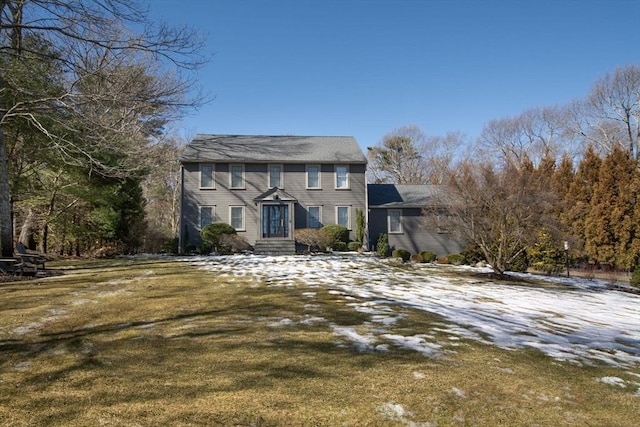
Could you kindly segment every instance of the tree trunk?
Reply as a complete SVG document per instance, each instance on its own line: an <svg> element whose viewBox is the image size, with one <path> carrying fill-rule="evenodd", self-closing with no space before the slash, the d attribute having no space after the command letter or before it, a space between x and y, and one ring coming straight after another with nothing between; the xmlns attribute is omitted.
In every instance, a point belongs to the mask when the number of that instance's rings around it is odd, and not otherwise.
<svg viewBox="0 0 640 427"><path fill-rule="evenodd" d="M25 245L25 246L30 247L30 242L32 238L34 227L34 216L33 209L29 208L28 213L21 228L18 241Z"/></svg>
<svg viewBox="0 0 640 427"><path fill-rule="evenodd" d="M9 257L13 256L12 216L11 209L11 199L9 181L8 164L4 140L4 134L0 126L0 245L2 257Z"/></svg>

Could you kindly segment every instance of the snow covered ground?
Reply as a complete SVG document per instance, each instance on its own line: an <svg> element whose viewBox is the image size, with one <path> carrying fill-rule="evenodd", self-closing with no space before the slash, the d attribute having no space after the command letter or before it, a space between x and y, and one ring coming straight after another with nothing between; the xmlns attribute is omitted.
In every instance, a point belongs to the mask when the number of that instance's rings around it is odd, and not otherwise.
<svg viewBox="0 0 640 427"><path fill-rule="evenodd" d="M338 344L355 346L363 351L387 351L392 345L409 348L431 357L454 350L460 339L470 339L507 349L536 348L553 358L579 364L599 362L621 367L640 366L640 296L610 290L601 282L578 279L556 278L561 287L530 287L490 281L463 274L471 268L422 264L409 267L398 267L372 257L360 256L296 256L286 257L231 256L188 258L188 262L231 280L258 286L283 286L300 288L310 307L314 306L315 289L323 288L341 298L355 310L370 314L371 321L357 328L331 323ZM403 316L402 309L407 307L435 314L444 319L432 329L417 335L405 336L393 331L393 324ZM277 319L272 327L285 327L300 323L326 322L315 312L302 319ZM472 269L479 272L488 270Z"/></svg>

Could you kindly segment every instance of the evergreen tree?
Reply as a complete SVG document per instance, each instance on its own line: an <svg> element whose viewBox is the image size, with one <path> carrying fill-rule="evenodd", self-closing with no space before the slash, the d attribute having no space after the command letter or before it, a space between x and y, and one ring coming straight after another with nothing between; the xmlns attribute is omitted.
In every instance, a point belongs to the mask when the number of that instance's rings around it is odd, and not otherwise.
<svg viewBox="0 0 640 427"><path fill-rule="evenodd" d="M565 154L562 158L559 165L555 170L553 176L553 185L556 191L562 199L563 201L567 201L570 191L570 189L575 177L573 162L569 155ZM563 203L562 209L567 205Z"/></svg>
<svg viewBox="0 0 640 427"><path fill-rule="evenodd" d="M634 239L634 195L633 186L636 169L635 163L629 153L618 146L604 158L600 167L598 181L594 188L589 212L585 220L585 248L589 256L596 262L613 267L628 269L633 267L637 255L631 246Z"/></svg>
<svg viewBox="0 0 640 427"><path fill-rule="evenodd" d="M575 178L573 162L569 156L566 153L562 158L554 173L553 180L553 187L558 196L558 201L555 206L555 214L558 221L562 226L565 233L572 233L568 210L572 207L573 203L571 192L571 187Z"/></svg>
<svg viewBox="0 0 640 427"><path fill-rule="evenodd" d="M573 180L568 189L565 199L566 207L565 213L561 217L571 230L571 233L583 247L586 241L585 234L585 222L591 210L591 200L593 196L593 190L599 180L599 172L602 160L596 153L593 147L589 146L586 151L585 156L579 164ZM585 248L578 248L582 250Z"/></svg>
<svg viewBox="0 0 640 427"><path fill-rule="evenodd" d="M527 253L530 264L536 270L545 272L547 274L556 274L562 271L565 261L565 254L561 242L556 239L549 230L544 229L538 233L537 241L532 246L527 249Z"/></svg>

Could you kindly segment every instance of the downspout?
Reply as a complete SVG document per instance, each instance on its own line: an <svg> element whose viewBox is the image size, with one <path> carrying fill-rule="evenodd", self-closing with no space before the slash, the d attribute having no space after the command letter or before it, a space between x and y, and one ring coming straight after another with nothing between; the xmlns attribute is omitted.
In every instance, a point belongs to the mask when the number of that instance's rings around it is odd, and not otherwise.
<svg viewBox="0 0 640 427"><path fill-rule="evenodd" d="M178 254L183 254L183 250L184 238L183 234L184 230L183 228L184 222L183 218L184 212L184 167L182 163L180 166L180 205L179 203L180 209L179 222L178 245Z"/></svg>
<svg viewBox="0 0 640 427"><path fill-rule="evenodd" d="M367 165L365 162L365 177L364 184L365 204L364 208L365 222L365 227L363 241L363 246L367 252L373 248L370 247L369 236L369 214L368 191L368 176Z"/></svg>

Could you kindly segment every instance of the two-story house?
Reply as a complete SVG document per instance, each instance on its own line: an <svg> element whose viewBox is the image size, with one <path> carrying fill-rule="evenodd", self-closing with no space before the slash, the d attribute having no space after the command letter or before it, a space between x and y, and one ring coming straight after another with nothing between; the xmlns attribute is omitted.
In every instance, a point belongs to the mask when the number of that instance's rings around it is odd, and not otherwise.
<svg viewBox="0 0 640 427"><path fill-rule="evenodd" d="M294 230L302 228L319 228L327 224L341 224L353 231L355 227L355 210L360 209L366 212L367 185L366 180L366 159L354 137L277 136L215 135L199 134L188 144L181 158L182 168L182 182L180 247L197 246L200 242L200 230L207 224L215 222L229 222L255 249L256 253L295 253Z"/></svg>

